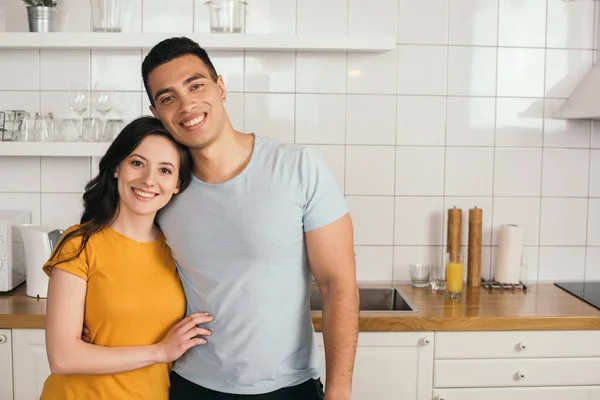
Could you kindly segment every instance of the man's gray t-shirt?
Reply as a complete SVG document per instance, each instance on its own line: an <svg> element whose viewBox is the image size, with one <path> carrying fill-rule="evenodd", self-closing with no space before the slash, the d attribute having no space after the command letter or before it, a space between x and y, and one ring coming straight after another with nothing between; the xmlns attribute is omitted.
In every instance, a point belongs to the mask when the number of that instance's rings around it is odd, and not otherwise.
<svg viewBox="0 0 600 400"><path fill-rule="evenodd" d="M282 143L255 134L254 148L247 167L231 180L218 184L206 184L195 177L186 191L175 197L159 216L159 222L176 259L187 300L187 312L210 312L216 320L204 326L212 331L205 344L190 349L174 365L175 372L194 383L216 391L239 394L259 394L298 384L321 375L321 365L309 308L311 278L304 237L304 233L332 223L348 212L346 202L331 172L312 150Z"/></svg>

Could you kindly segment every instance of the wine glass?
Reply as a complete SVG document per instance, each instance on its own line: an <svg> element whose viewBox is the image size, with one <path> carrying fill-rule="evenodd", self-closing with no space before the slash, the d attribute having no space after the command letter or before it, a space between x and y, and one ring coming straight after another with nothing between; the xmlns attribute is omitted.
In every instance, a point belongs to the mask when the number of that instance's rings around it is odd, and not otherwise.
<svg viewBox="0 0 600 400"><path fill-rule="evenodd" d="M97 82L94 86L94 90L92 96L92 103L95 110L103 116L99 120L99 128L100 132L104 132L104 126L106 121L105 116L109 113L113 106L113 91L111 87L108 83L104 82Z"/></svg>
<svg viewBox="0 0 600 400"><path fill-rule="evenodd" d="M83 122L83 115L88 108L89 104L89 96L86 83L76 82L71 85L68 99L69 105L71 110L77 113L79 117L81 126L82 128Z"/></svg>
<svg viewBox="0 0 600 400"><path fill-rule="evenodd" d="M93 107L104 117L112 109L113 103L113 91L108 83L101 82L97 82L94 86L94 90L92 98L93 103Z"/></svg>

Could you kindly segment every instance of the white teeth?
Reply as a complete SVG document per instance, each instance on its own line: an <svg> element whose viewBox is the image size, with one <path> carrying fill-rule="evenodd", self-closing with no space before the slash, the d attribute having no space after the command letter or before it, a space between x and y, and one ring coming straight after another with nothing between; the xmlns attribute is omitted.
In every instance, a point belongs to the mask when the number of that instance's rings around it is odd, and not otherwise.
<svg viewBox="0 0 600 400"><path fill-rule="evenodd" d="M148 198L156 197L154 193L149 193L145 192L135 189L133 190L135 194L141 197Z"/></svg>
<svg viewBox="0 0 600 400"><path fill-rule="evenodd" d="M187 127L191 127L198 124L203 121L204 117L205 119L205 114L202 114L201 116L189 121L184 122L183 125Z"/></svg>

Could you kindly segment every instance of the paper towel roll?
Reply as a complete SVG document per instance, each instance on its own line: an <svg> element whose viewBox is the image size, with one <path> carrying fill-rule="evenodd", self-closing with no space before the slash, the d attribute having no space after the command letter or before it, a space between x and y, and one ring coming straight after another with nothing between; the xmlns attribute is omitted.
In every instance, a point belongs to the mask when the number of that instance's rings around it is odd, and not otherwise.
<svg viewBox="0 0 600 400"><path fill-rule="evenodd" d="M498 248L494 273L494 278L498 283L514 284L518 284L520 280L520 273L522 254L524 232L523 228L517 225L507 224L509 225L502 225L500 230L498 242Z"/></svg>

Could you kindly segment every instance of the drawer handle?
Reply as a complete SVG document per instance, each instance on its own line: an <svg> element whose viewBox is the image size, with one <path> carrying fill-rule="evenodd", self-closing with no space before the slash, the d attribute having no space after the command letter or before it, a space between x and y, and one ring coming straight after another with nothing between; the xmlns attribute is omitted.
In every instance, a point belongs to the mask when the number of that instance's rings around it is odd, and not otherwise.
<svg viewBox="0 0 600 400"><path fill-rule="evenodd" d="M0 334L0 344L3 344L7 342L7 338L4 334Z"/></svg>
<svg viewBox="0 0 600 400"><path fill-rule="evenodd" d="M527 346L526 343L522 342L520 343L519 344L519 349L524 350L528 347Z"/></svg>
<svg viewBox="0 0 600 400"><path fill-rule="evenodd" d="M524 379L525 377L525 373L520 371L516 374L517 379Z"/></svg>

